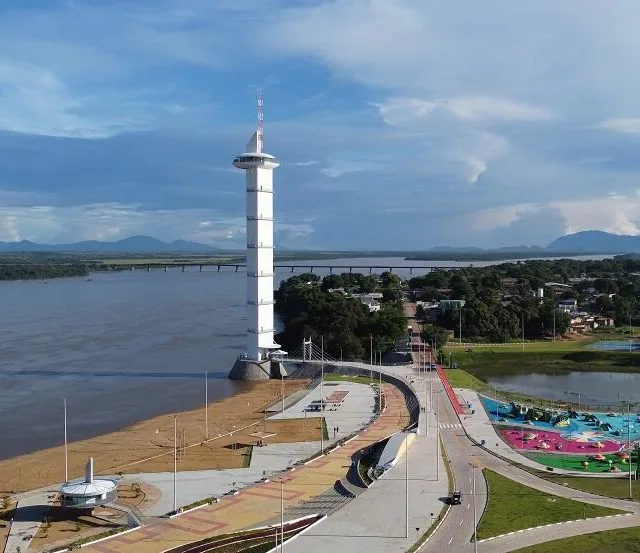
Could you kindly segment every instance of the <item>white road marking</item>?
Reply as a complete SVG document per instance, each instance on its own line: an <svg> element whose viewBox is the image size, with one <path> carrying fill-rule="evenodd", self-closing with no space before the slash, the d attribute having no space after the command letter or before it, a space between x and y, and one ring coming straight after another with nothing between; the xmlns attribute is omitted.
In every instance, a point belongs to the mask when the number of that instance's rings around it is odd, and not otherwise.
<svg viewBox="0 0 640 553"><path fill-rule="evenodd" d="M467 510L469 510L471 505L469 503L467 506Z"/></svg>
<svg viewBox="0 0 640 553"><path fill-rule="evenodd" d="M461 527L462 523L463 525L464 519L462 519L459 524Z"/></svg>
<svg viewBox="0 0 640 553"><path fill-rule="evenodd" d="M453 539L453 537L451 537L448 543L448 545L450 545Z"/></svg>

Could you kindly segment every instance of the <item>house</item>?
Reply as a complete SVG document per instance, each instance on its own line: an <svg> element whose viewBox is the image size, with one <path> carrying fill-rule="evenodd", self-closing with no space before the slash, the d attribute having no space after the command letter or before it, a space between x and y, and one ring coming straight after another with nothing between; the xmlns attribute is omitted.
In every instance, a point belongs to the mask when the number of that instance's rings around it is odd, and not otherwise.
<svg viewBox="0 0 640 553"><path fill-rule="evenodd" d="M557 309L566 313L570 313L577 309L577 299L565 299L567 300L562 300L557 303Z"/></svg>
<svg viewBox="0 0 640 553"><path fill-rule="evenodd" d="M599 327L600 326L606 327L610 327L614 326L614 319L610 317L602 316L597 316L596 315L595 320Z"/></svg>

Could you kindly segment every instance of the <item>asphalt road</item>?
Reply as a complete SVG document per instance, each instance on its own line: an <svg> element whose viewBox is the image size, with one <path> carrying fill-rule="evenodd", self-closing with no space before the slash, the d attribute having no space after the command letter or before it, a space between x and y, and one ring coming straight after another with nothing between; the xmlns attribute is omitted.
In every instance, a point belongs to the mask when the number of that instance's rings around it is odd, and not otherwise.
<svg viewBox="0 0 640 553"><path fill-rule="evenodd" d="M462 505L452 506L445 520L420 551L474 553L473 532L472 464L476 465L476 513L479 521L486 505L486 482L480 469L489 468L509 478L536 489L562 497L632 512L632 515L620 516L558 524L539 529L527 530L478 543L477 551L481 553L504 553L543 542L600 531L640 525L640 503L608 498L576 490L549 482L511 465L472 443L461 428L442 428L443 424L454 425L460 422L440 383L433 388L440 390L440 412L441 434L455 481L455 487L461 491L463 496Z"/></svg>

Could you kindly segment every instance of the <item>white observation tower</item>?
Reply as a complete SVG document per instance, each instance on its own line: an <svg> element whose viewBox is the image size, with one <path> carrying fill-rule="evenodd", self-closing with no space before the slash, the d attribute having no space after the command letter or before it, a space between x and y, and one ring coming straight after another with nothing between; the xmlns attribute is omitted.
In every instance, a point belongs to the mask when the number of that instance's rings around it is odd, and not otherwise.
<svg viewBox="0 0 640 553"><path fill-rule="evenodd" d="M234 158L233 165L246 172L246 230L247 244L246 248L247 294L246 316L247 322L247 352L240 356L229 374L229 378L244 380L258 380L284 376L284 370L279 360L273 360L273 371L270 353L280 347L274 340L274 278L273 255L274 245L273 170L280 165L275 157L263 151L263 103L261 93L258 97L257 127L246 148L246 152Z"/></svg>

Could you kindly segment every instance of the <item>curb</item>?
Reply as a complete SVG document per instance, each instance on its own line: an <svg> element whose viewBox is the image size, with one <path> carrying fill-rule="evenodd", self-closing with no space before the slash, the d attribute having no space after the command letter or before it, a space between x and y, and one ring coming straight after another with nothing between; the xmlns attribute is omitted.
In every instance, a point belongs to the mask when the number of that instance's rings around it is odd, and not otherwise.
<svg viewBox="0 0 640 553"><path fill-rule="evenodd" d="M483 539L478 541L478 543L482 543L504 537L521 533L532 530L536 530L567 524L586 521L602 520L606 519L636 515L633 513L622 513L624 514L613 515L609 515L584 519L585 518L565 521L527 528Z"/></svg>

